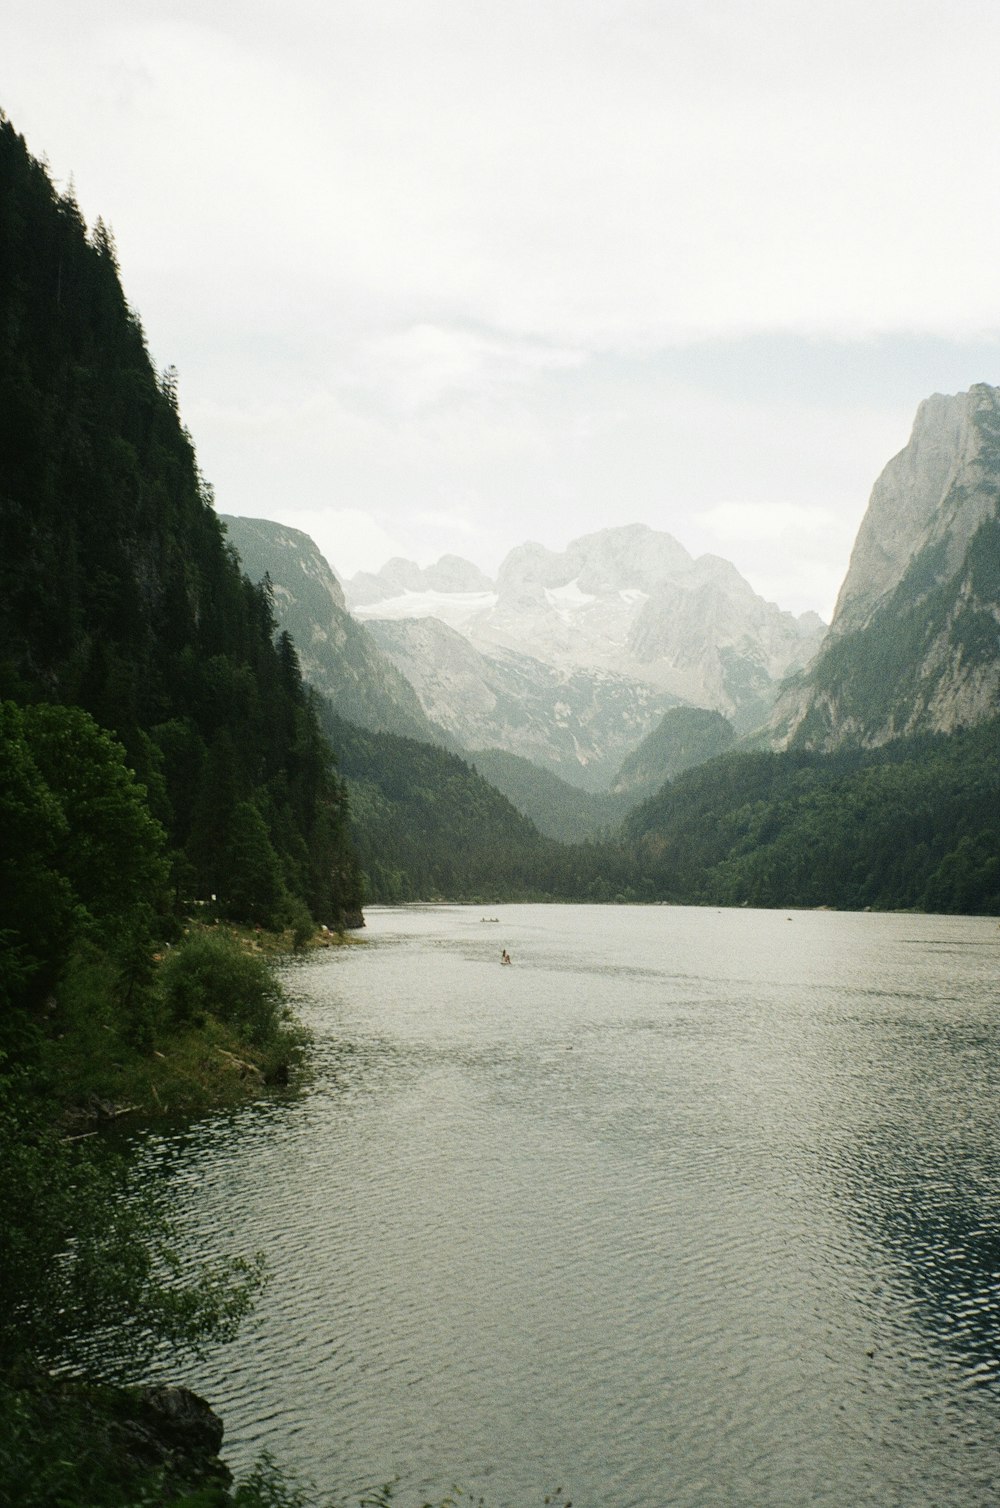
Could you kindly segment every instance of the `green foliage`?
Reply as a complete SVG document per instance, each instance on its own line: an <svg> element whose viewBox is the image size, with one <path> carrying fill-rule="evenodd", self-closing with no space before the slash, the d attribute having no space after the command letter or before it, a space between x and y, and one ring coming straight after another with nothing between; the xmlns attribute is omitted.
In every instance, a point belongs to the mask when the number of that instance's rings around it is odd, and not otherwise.
<svg viewBox="0 0 1000 1508"><path fill-rule="evenodd" d="M225 527L252 582L263 582L266 578L283 590L276 593L275 610L281 623L305 654L308 679L317 691L332 701L339 716L357 725L451 747L451 739L429 721L411 684L377 647L366 627L352 618L338 597L339 587L307 535L271 521L223 515Z"/></svg>
<svg viewBox="0 0 1000 1508"><path fill-rule="evenodd" d="M1000 722L948 738L899 740L879 751L849 751L833 756L795 752L727 755L681 777L632 814L625 829L640 873L641 894L661 898L729 905L828 905L842 908L921 909L1000 914Z"/></svg>
<svg viewBox="0 0 1000 1508"><path fill-rule="evenodd" d="M0 806L9 840L0 851L0 905L7 925L0 941L0 982L5 1010L0 1028L9 1051L26 1026L14 1009L37 1011L48 996L53 1007L67 971L98 955L108 1000L137 1015L142 986L150 978L153 929L163 906L166 875L163 831L145 807L144 792L125 765L123 749L82 710L45 704L20 708L9 702L0 704Z"/></svg>
<svg viewBox="0 0 1000 1508"><path fill-rule="evenodd" d="M735 730L730 722L718 712L696 707L675 707L667 710L659 724L621 765L613 785L614 791L630 793L634 801L651 794L666 781L729 750L735 741Z"/></svg>
<svg viewBox="0 0 1000 1508"><path fill-rule="evenodd" d="M346 820L345 797L289 640L277 641L269 593L244 578L224 536L178 413L176 373L156 376L137 320L124 301L111 234L100 223L90 238L72 198L60 195L0 114L0 618L0 1065L0 1274L0 1482L9 1501L98 1505L165 1501L163 1483L127 1481L113 1454L90 1438L91 1401L67 1418L53 1414L51 1385L35 1386L49 1368L126 1380L165 1347L191 1351L231 1334L262 1280L257 1262L240 1259L192 1269L177 1257L166 1190L135 1186L128 1166L95 1136L63 1140L54 1126L67 1103L137 1076L145 1060L170 1069L197 1033L178 1029L176 1016L206 1015L199 1053L254 1073L230 1048L285 1037L280 996L262 963L216 941L176 951L164 976L173 1015L167 1053L150 1051L165 1023L153 982L153 946L176 927L168 905L215 890L230 913L293 924L301 937L315 916L334 924L358 908L359 878Z"/></svg>
<svg viewBox="0 0 1000 1508"><path fill-rule="evenodd" d="M56 853L57 865L86 911L90 931L106 944L120 946L124 938L147 937L164 891L167 876L163 830L148 812L145 791L125 764L125 750L82 709L42 704L23 708L24 732L41 775L59 802L65 817L65 831Z"/></svg>
<svg viewBox="0 0 1000 1508"><path fill-rule="evenodd" d="M226 846L222 896L226 914L271 928L277 927L282 904L287 894L282 876L280 862L261 814L251 801L236 802L230 821Z"/></svg>
<svg viewBox="0 0 1000 1508"><path fill-rule="evenodd" d="M474 769L512 803L545 836L564 843L576 843L597 838L619 824L632 803L625 797L582 790L529 760L500 749L476 750L470 757Z"/></svg>
<svg viewBox="0 0 1000 1508"><path fill-rule="evenodd" d="M225 891L227 855L247 840L247 806L259 813L285 890L322 921L335 924L359 908L359 879L349 842L343 796L290 643L277 643L269 591L246 580L226 539L178 412L176 372L156 375L138 322L125 303L112 241L103 224L88 238L76 205L60 196L6 119L0 121L0 437L0 692L19 701L82 707L121 742L166 831L177 900ZM268 885L258 866L256 892L229 900L232 912L261 913L260 884ZM48 878L41 872L29 877L44 893ZM120 872L120 891L131 883L127 867ZM115 885L111 869L94 881ZM96 792L89 811L96 818L101 797Z"/></svg>
<svg viewBox="0 0 1000 1508"><path fill-rule="evenodd" d="M264 1045L278 1037L287 1018L281 991L266 958L248 951L226 932L196 929L166 956L160 968L160 985L167 1008L175 1023L197 1024L210 1015L230 1026L254 1045Z"/></svg>
<svg viewBox="0 0 1000 1508"><path fill-rule="evenodd" d="M531 893L533 862L543 843L531 823L458 757L436 747L386 733L374 733L351 726L328 711L327 726L351 793L350 812L358 851L372 899L408 899L515 895Z"/></svg>
<svg viewBox="0 0 1000 1508"><path fill-rule="evenodd" d="M635 898L632 858L621 845L608 841L567 846L542 837L530 821L462 759L444 750L386 733L375 734L351 726L327 708L326 723L350 788L350 816L371 899L387 902L442 898L480 901L570 899L609 901Z"/></svg>
<svg viewBox="0 0 1000 1508"><path fill-rule="evenodd" d="M0 826L4 835L0 850L0 913L4 929L0 937L0 1005L9 1029L11 1007L39 999L47 991L70 950L75 900L68 877L60 870L58 852L67 835L68 824L64 808L43 778L30 748L21 710L9 701L0 703Z"/></svg>
<svg viewBox="0 0 1000 1508"><path fill-rule="evenodd" d="M1000 625L996 617L1000 594L1000 519L994 514L979 525L958 568L948 561L948 540L944 538L916 553L898 585L863 628L829 640L814 665L803 677L812 694L810 712L796 731L794 742L800 748L824 747L833 728L851 728L851 740L859 744L880 742L926 725L926 714L942 687L949 690L1000 657Z"/></svg>
<svg viewBox="0 0 1000 1508"><path fill-rule="evenodd" d="M98 1139L61 1140L16 1082L6 1078L0 1108L0 1198L5 1217L0 1228L0 1361L6 1369L27 1362L120 1380L133 1378L164 1343L197 1353L210 1341L232 1334L262 1280L259 1264L241 1258L189 1273L174 1252L171 1214L149 1183L137 1188L126 1161Z"/></svg>
<svg viewBox="0 0 1000 1508"><path fill-rule="evenodd" d="M305 1483L295 1474L279 1466L270 1452L264 1452L252 1469L240 1482L233 1493L234 1508L323 1508L315 1488ZM326 1499L327 1508L333 1508L332 1500Z"/></svg>

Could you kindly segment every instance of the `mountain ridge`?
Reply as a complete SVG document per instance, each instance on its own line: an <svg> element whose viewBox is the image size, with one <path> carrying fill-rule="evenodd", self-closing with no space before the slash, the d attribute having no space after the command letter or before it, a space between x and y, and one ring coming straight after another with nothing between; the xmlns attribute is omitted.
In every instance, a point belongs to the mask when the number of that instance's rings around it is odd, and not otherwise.
<svg viewBox="0 0 1000 1508"><path fill-rule="evenodd" d="M428 718L413 687L382 652L366 629L348 612L342 585L313 540L302 531L268 520L224 514L219 515L249 577L258 583L269 577L273 607L282 627L292 634L304 678L314 689L329 698L343 718L361 727L454 747L446 733Z"/></svg>
<svg viewBox="0 0 1000 1508"><path fill-rule="evenodd" d="M952 733L990 720L1000 703L1000 389L979 383L960 395L936 395L919 406L908 445L891 459L874 485L827 638L813 662L780 696L765 732L775 747L795 746L831 750L849 742L874 747L896 738L921 733Z"/></svg>
<svg viewBox="0 0 1000 1508"><path fill-rule="evenodd" d="M529 541L508 552L492 584L466 562L465 591L448 593L431 586L436 570L393 560L380 572L345 581L347 604L366 622L438 616L488 655L501 650L521 652L555 667L609 671L691 703L723 712L743 732L763 721L784 675L806 665L825 632L818 614L791 615L758 596L731 562L710 554L695 558L672 536L635 522L575 538L561 553Z"/></svg>

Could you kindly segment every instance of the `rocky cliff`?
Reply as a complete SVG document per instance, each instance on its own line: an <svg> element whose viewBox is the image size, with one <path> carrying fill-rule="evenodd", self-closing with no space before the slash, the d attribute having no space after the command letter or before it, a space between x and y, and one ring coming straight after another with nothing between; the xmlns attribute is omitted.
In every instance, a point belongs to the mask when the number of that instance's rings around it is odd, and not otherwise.
<svg viewBox="0 0 1000 1508"><path fill-rule="evenodd" d="M226 515L222 521L248 575L256 582L271 577L274 613L280 627L292 634L305 680L330 700L339 715L360 726L432 742L449 743L447 736L431 724L412 686L381 651L363 626L348 613L341 584L313 541L305 533L274 522Z"/></svg>
<svg viewBox="0 0 1000 1508"><path fill-rule="evenodd" d="M369 631L382 650L413 685L428 716L468 749L498 748L528 759L585 789L599 790L608 784L622 760L658 722L675 697L609 671L549 665L531 656L492 644L487 655L460 633L431 615L420 619L369 620Z"/></svg>
<svg viewBox="0 0 1000 1508"><path fill-rule="evenodd" d="M909 443L887 466L875 484L825 644L808 671L791 684L777 704L768 729L774 744L830 749L851 743L874 747L911 732L950 733L997 716L1000 705L1000 390L979 384L956 396L935 395L920 406Z"/></svg>
<svg viewBox="0 0 1000 1508"><path fill-rule="evenodd" d="M348 602L365 621L436 616L460 632L488 656L502 650L525 654L564 671L607 672L691 703L724 712L741 730L755 726L766 716L782 677L807 663L823 636L823 623L814 613L796 618L757 596L731 563L710 555L694 558L671 535L636 524L604 530L572 541L562 553L528 542L509 552L493 585L471 567L450 572L461 588L447 589L447 574L436 567L422 573L411 563L392 561L381 572L346 583Z"/></svg>

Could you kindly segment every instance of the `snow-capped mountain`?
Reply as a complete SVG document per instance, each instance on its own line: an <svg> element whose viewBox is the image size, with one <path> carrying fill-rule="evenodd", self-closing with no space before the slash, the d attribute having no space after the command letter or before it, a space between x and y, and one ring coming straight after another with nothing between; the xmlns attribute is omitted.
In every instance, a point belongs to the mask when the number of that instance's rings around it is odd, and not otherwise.
<svg viewBox="0 0 1000 1508"><path fill-rule="evenodd" d="M606 669L552 665L533 656L495 645L486 652L433 615L418 619L368 620L367 629L379 647L414 688L428 717L468 750L499 749L526 758L586 790L600 790L609 785L623 759L661 722L663 715L677 700L669 693Z"/></svg>
<svg viewBox="0 0 1000 1508"><path fill-rule="evenodd" d="M396 559L381 570L344 583L350 609L364 621L438 618L488 654L503 650L526 654L559 669L612 672L692 704L724 712L742 730L756 725L767 714L780 679L812 658L825 629L815 613L797 618L760 598L731 563L714 556L692 557L673 536L637 524L604 530L572 541L561 554L528 542L509 552L492 584L471 564L449 557L426 570Z"/></svg>

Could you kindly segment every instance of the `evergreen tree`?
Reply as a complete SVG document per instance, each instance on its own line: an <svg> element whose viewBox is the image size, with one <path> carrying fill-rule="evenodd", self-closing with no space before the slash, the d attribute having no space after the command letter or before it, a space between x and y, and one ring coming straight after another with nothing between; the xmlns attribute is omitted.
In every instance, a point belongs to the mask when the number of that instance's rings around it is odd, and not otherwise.
<svg viewBox="0 0 1000 1508"><path fill-rule="evenodd" d="M274 640L275 626L269 591L246 580L225 537L178 412L177 373L154 371L140 325L123 296L113 238L101 221L89 238L73 197L60 196L8 121L0 117L0 406L5 422L0 428L0 696L84 707L121 742L167 829L176 890L222 891L226 857L246 823L235 814L248 801L263 818L284 884L301 906L322 907L324 920L339 921L359 906L357 870L345 853L349 841L343 793L302 683L294 645Z"/></svg>

